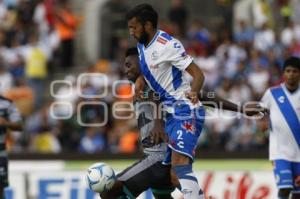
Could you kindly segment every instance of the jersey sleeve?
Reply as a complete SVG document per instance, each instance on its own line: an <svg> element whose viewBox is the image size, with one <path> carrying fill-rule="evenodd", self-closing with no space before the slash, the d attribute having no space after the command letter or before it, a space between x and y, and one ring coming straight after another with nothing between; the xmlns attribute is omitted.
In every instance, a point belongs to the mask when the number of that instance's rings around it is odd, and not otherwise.
<svg viewBox="0 0 300 199"><path fill-rule="evenodd" d="M260 102L260 104L262 107L270 109L271 103L271 96L272 98L271 93L269 88L264 94Z"/></svg>
<svg viewBox="0 0 300 199"><path fill-rule="evenodd" d="M164 55L166 60L171 63L171 65L177 68L182 71L183 71L192 63L193 59L192 57L187 54L181 42L174 38L165 45L167 45L165 50Z"/></svg>
<svg viewBox="0 0 300 199"><path fill-rule="evenodd" d="M21 122L22 118L21 120L21 116L20 113L16 107L12 102L8 108L8 118L10 122Z"/></svg>

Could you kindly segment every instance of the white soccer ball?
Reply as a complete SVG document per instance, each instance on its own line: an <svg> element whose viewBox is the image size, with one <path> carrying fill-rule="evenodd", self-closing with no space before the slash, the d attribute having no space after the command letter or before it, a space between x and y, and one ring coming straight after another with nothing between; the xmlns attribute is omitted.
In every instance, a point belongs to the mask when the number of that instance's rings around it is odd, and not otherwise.
<svg viewBox="0 0 300 199"><path fill-rule="evenodd" d="M86 177L89 188L94 191L100 193L104 191L108 190L112 188L116 180L116 177L113 169L108 165L104 163L96 163L92 165L87 169L87 173Z"/></svg>

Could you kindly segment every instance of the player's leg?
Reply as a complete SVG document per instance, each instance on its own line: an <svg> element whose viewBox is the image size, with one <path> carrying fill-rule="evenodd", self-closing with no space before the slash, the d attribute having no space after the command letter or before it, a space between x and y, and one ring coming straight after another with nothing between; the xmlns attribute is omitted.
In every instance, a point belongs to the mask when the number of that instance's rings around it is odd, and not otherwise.
<svg viewBox="0 0 300 199"><path fill-rule="evenodd" d="M291 192L291 199L300 199L300 162L293 162L292 165L293 176L294 182L294 188Z"/></svg>
<svg viewBox="0 0 300 199"><path fill-rule="evenodd" d="M105 193L101 194L101 196L103 196L108 199L113 198L123 197L125 196L128 198L135 198L145 191L149 188L150 188L151 180L153 177L151 169L151 167L159 161L161 160L157 158L157 157L149 155L150 156L147 156L143 159L129 167L117 175L117 180L118 178L119 183L110 190Z"/></svg>
<svg viewBox="0 0 300 199"><path fill-rule="evenodd" d="M278 199L288 199L291 192L293 188L293 183L292 166L291 162L284 160L275 160L273 161L274 171L275 177L278 189Z"/></svg>
<svg viewBox="0 0 300 199"><path fill-rule="evenodd" d="M151 181L151 189L153 194L156 199L172 199L171 193L175 190L175 188L173 184L172 184L170 172L171 168L171 165L163 165L162 162L158 162L151 167L152 175L152 179L148 179Z"/></svg>
<svg viewBox="0 0 300 199"><path fill-rule="evenodd" d="M109 199L114 198L119 199L123 199L127 198L127 196L125 192L123 190L123 184L122 182L117 180L111 189L107 191L100 193L100 195L101 199Z"/></svg>
<svg viewBox="0 0 300 199"><path fill-rule="evenodd" d="M181 190L183 194L184 198L188 198L195 199L204 198L203 192L202 191L198 183L198 181L194 173L192 168L192 164L190 158L175 151L173 151L172 154L172 169L176 175L180 184Z"/></svg>
<svg viewBox="0 0 300 199"><path fill-rule="evenodd" d="M0 157L0 198L4 198L4 193L5 195L4 191L7 186L8 188L8 162L7 157Z"/></svg>
<svg viewBox="0 0 300 199"><path fill-rule="evenodd" d="M169 142L168 147L172 148L172 154L171 159L172 169L176 175L179 181L180 185L184 198L195 199L204 198L203 193L194 174L192 167L193 158L198 138L201 132L204 119L204 110L202 107L189 112L192 114L192 117L188 119L180 119L184 117L173 116L173 118L167 118L166 129L169 135ZM185 115L185 116L189 114L188 107L186 112L186 114L181 110L180 116Z"/></svg>

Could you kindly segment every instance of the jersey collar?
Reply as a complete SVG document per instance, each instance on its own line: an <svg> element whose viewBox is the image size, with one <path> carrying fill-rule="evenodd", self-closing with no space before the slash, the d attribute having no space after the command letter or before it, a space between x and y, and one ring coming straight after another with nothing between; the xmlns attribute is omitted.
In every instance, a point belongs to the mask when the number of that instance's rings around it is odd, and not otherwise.
<svg viewBox="0 0 300 199"><path fill-rule="evenodd" d="M155 41L158 36L160 32L158 29L156 33L154 36L151 41L145 48L146 49L151 46L151 44Z"/></svg>
<svg viewBox="0 0 300 199"><path fill-rule="evenodd" d="M300 83L297 89L296 91L295 89L295 91L291 93L287 88L285 84L286 83L282 83L281 85L288 94L292 95L298 93L300 90Z"/></svg>

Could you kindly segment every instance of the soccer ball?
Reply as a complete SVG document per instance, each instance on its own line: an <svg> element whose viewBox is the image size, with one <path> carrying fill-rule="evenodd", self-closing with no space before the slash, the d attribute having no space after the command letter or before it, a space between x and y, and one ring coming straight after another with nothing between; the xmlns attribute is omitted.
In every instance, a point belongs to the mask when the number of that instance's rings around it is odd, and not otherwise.
<svg viewBox="0 0 300 199"><path fill-rule="evenodd" d="M87 176L86 174L87 183L90 189L96 192L100 193L104 191L108 190L112 188L116 180L116 177L113 169L108 165L104 163L96 163L92 165L87 169Z"/></svg>

